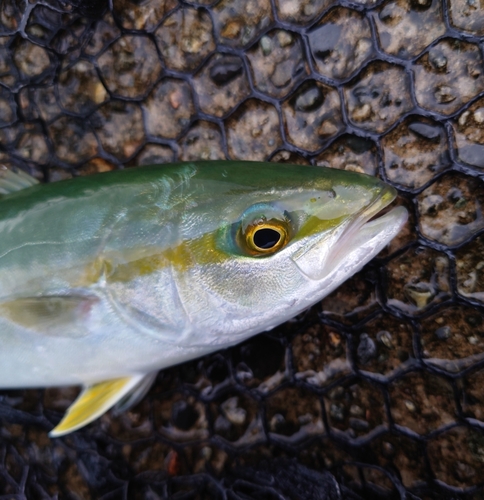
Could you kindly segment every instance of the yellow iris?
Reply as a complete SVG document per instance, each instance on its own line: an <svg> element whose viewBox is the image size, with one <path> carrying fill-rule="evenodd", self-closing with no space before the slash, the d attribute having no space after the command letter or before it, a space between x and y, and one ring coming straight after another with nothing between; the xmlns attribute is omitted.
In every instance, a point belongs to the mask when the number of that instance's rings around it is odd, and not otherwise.
<svg viewBox="0 0 484 500"><path fill-rule="evenodd" d="M285 246L289 240L289 223L285 220L274 219L267 220L261 218L255 220L240 230L238 241L241 247L245 249L247 253L253 256L273 254Z"/></svg>

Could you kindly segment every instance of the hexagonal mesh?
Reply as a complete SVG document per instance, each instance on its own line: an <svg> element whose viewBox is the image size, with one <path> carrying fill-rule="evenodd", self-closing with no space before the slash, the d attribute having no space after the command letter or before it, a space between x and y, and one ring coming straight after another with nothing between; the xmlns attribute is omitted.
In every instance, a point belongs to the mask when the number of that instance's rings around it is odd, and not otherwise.
<svg viewBox="0 0 484 500"><path fill-rule="evenodd" d="M319 305L289 323L231 349L162 372L147 397L132 410L116 418L108 414L84 430L54 441L46 435L76 395L76 388L0 392L0 494L4 498L177 498L181 499L314 498L484 498L484 181L484 67L483 63L484 5L477 0L339 0L221 0L159 0L98 2L3 0L0 4L0 163L19 166L47 181L140 164L200 159L247 159L324 165L376 174L400 190L399 202L410 208L410 223L381 255Z"/></svg>

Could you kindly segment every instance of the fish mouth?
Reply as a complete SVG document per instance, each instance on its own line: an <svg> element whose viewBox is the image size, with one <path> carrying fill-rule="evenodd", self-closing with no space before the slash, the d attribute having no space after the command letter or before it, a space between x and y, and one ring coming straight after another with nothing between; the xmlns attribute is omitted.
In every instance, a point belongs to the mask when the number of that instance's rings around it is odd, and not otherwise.
<svg viewBox="0 0 484 500"><path fill-rule="evenodd" d="M356 272L375 256L398 234L408 218L408 213L405 207L399 206L386 210L396 197L397 193L393 187L384 185L382 190L370 205L366 206L359 212L355 214L352 220L340 235L335 245L335 252L325 265L325 269L354 268L351 273Z"/></svg>
<svg viewBox="0 0 484 500"><path fill-rule="evenodd" d="M322 281L335 284L334 288L348 277L360 270L363 266L383 249L398 233L407 220L409 212L403 207L396 207L388 211L384 210L394 201L397 193L394 188L384 184L382 189L370 204L354 214L345 226L331 236L330 240L321 240L306 252L292 259L303 273L311 280Z"/></svg>
<svg viewBox="0 0 484 500"><path fill-rule="evenodd" d="M364 234L373 233L372 228L378 228L381 224L381 220L396 209L386 210L395 199L397 194L396 190L392 187L384 184L382 189L370 204L364 207L354 215L349 223L338 237L338 244L344 245L350 243L360 233Z"/></svg>
<svg viewBox="0 0 484 500"><path fill-rule="evenodd" d="M368 250L366 251L371 251L371 255L368 260L378 253L385 246L390 242L393 237L397 235L408 218L408 213L405 207L398 206L377 217L373 216L362 223L349 228L349 231L345 233L338 243L338 245L346 246L345 254L349 255L358 245ZM373 242L378 248L377 252L370 247Z"/></svg>

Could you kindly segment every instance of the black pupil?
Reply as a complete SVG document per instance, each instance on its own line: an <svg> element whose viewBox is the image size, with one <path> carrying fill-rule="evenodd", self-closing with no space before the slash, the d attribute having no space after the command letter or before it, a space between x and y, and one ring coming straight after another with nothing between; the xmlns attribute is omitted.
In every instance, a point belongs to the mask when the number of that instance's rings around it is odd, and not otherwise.
<svg viewBox="0 0 484 500"><path fill-rule="evenodd" d="M268 228L264 228L257 230L254 234L253 240L255 245L259 248L264 249L270 249L277 245L280 240L281 236L279 232L275 230Z"/></svg>

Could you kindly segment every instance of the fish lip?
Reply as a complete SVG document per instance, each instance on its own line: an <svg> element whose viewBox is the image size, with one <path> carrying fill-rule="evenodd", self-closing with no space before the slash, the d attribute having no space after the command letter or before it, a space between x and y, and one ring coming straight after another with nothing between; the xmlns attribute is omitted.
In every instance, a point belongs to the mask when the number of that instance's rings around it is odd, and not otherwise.
<svg viewBox="0 0 484 500"><path fill-rule="evenodd" d="M343 275L348 277L356 272L385 246L400 230L407 219L407 210L403 207L396 207L388 213L383 214L377 218L373 217L392 203L396 196L396 190L390 186L381 183L380 188L373 196L370 202L347 218L343 224L330 234L324 233L307 248L302 246L292 255L291 259L303 275L310 280L325 284L332 290L334 283L341 283Z"/></svg>
<svg viewBox="0 0 484 500"><path fill-rule="evenodd" d="M399 232L408 219L408 212L404 206L396 206L378 217L374 216L391 204L396 195L396 191L390 187L385 196L380 196L373 202L358 214L340 235L335 246L336 251L328 260L323 268L330 271L326 279L331 275L335 275L333 270L346 269L347 278L361 269L365 264L379 253Z"/></svg>
<svg viewBox="0 0 484 500"><path fill-rule="evenodd" d="M364 222L361 225L365 224L372 219L375 215L379 214L382 210L391 204L395 199L397 195L396 190L392 187L385 184L384 187L377 197L373 200L371 204L363 209L357 216L362 218Z"/></svg>
<svg viewBox="0 0 484 500"><path fill-rule="evenodd" d="M385 214L380 215L379 217L374 217L379 214L395 200L397 193L395 189L387 184L383 184L383 188L369 205L365 206L358 212L354 214L351 221L344 230L339 239L340 243L353 236L356 232L360 232L365 226L371 222L376 221L385 216Z"/></svg>

